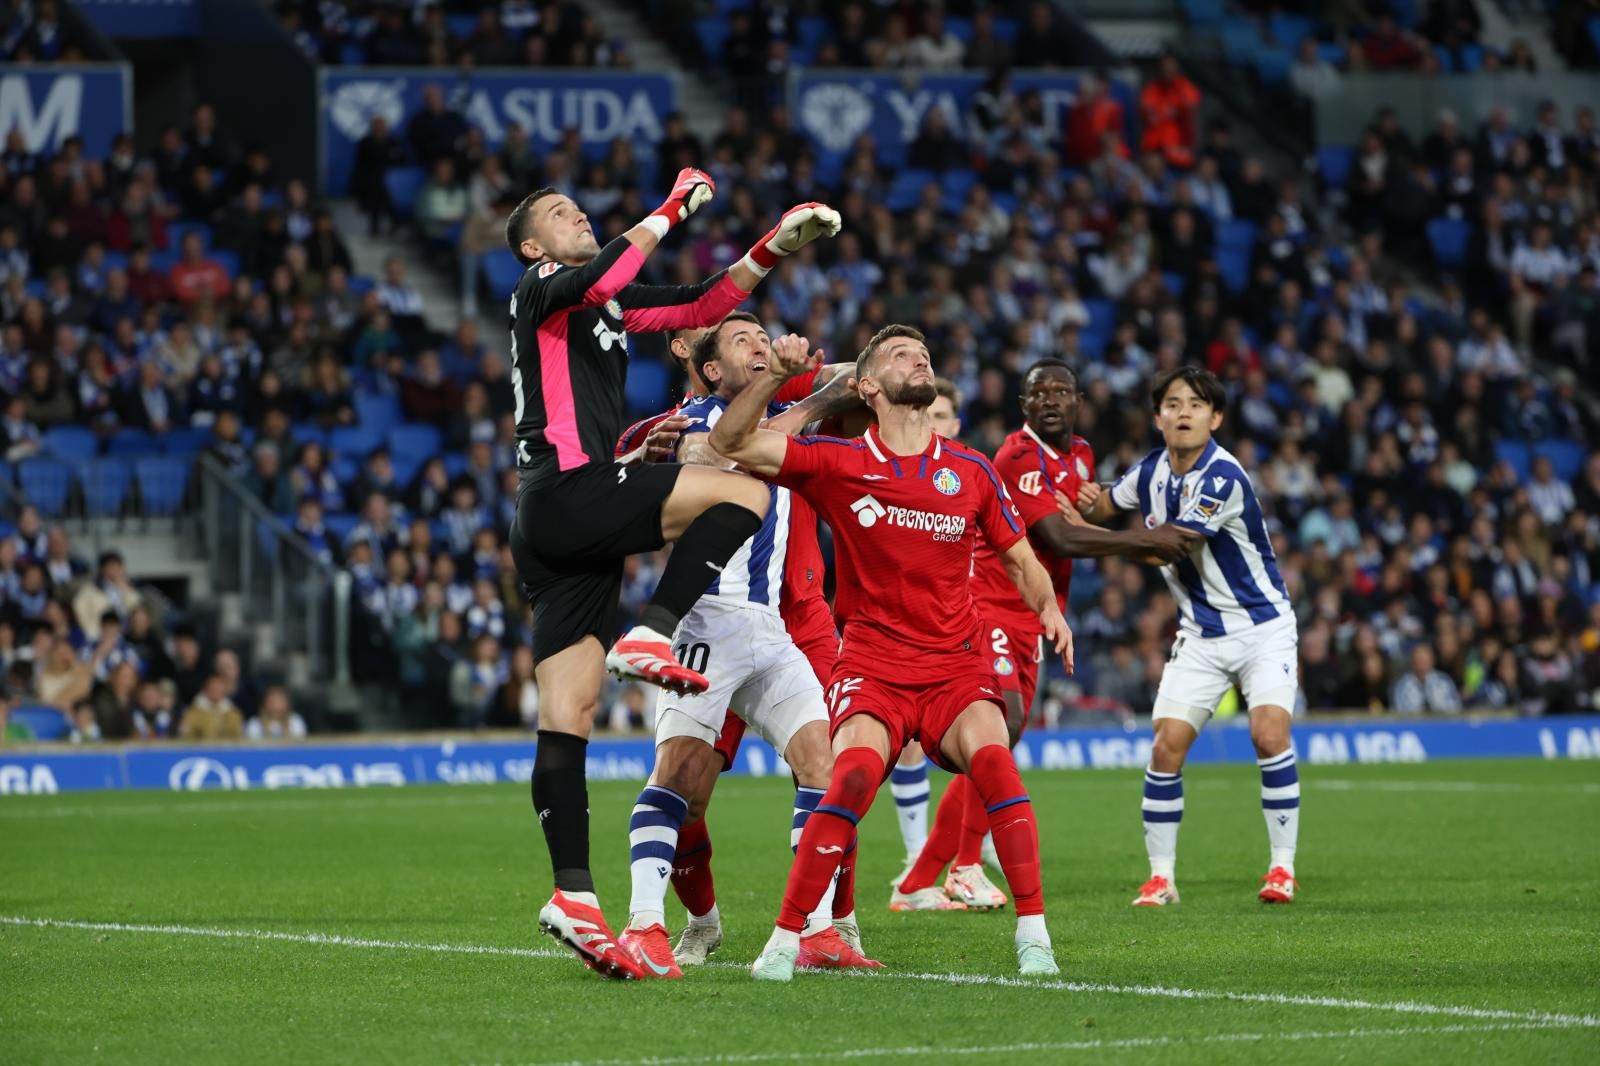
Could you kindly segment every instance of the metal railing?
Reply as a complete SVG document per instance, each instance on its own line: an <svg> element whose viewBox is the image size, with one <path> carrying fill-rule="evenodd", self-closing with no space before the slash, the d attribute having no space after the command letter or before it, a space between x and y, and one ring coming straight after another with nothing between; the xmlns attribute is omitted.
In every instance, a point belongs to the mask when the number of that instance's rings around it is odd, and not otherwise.
<svg viewBox="0 0 1600 1066"><path fill-rule="evenodd" d="M211 456L202 455L196 463L202 533L215 589L240 593L246 619L270 622L280 652L306 654L311 678L346 686L350 683L349 644L351 613L351 578L344 570L317 556L307 541L244 488Z"/></svg>

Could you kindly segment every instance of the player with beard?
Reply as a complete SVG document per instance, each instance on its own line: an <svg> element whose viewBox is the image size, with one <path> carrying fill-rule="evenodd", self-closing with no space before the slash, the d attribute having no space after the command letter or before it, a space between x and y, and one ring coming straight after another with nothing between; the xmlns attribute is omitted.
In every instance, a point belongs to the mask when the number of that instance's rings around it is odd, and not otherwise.
<svg viewBox="0 0 1600 1066"><path fill-rule="evenodd" d="M761 526L770 498L764 487L726 471L674 465L622 466L608 455L621 430L628 333L711 325L744 300L778 259L840 228L839 215L820 203L796 206L734 267L694 287L634 285L646 257L669 232L712 198L715 184L702 171L684 169L661 207L602 249L579 205L553 188L539 189L519 203L507 220L507 243L527 267L510 304L520 486L509 546L533 614L533 645L542 716L532 782L533 802L550 851L556 891L540 911L539 926L605 977L637 978L641 968L615 941L601 912L589 866L585 745L598 707L604 671L681 691L703 691L707 679L674 659L669 635L737 549ZM655 550L668 541L677 546L639 623L607 652L602 641L613 638L625 556Z"/></svg>
<svg viewBox="0 0 1600 1066"><path fill-rule="evenodd" d="M1031 366L1024 379L1021 400L1025 418L1022 428L1008 436L995 455L994 467L1022 515L1039 561L1050 574L1058 603L1065 612L1074 559L1118 555L1163 566L1186 556L1202 535L1170 523L1121 533L1092 526L1078 513L1075 502L1081 485L1093 482L1095 459L1087 441L1073 433L1081 399L1075 371L1062 360L1044 359ZM1006 905L1006 895L988 879L982 864L982 845L989 826L984 805L969 777L955 777L943 795L925 848L893 890L890 910L946 909L953 903L972 909L995 909ZM1007 723L1013 748L1034 704L1045 639L1038 618L1019 597L1001 558L985 543L978 544L973 563L973 593L984 628L984 647L1007 698ZM947 864L952 866L941 891L937 883ZM1062 498L1072 502L1064 509L1057 501Z"/></svg>
<svg viewBox="0 0 1600 1066"><path fill-rule="evenodd" d="M970 568L975 541L983 538L1002 556L1020 591L1070 670L1072 640L1044 569L1025 541L1024 525L986 458L933 433L927 411L938 395L923 334L908 325L880 329L856 360L857 390L878 419L860 438L791 437L758 428L762 413L784 380L805 368L808 343L790 336L774 344L772 369L733 402L713 429L709 443L717 452L809 500L835 533L842 644L828 693L835 759L828 789L804 828L775 930L751 971L756 979L788 981L796 967L802 928L856 840L856 828L887 776L887 765L910 739L919 739L928 757L953 772L970 774L986 806L1003 868L1017 898L1016 946L1020 972L1026 977L1058 974L1044 919L1036 821L1009 748L999 684L981 644L981 626L971 595Z"/></svg>

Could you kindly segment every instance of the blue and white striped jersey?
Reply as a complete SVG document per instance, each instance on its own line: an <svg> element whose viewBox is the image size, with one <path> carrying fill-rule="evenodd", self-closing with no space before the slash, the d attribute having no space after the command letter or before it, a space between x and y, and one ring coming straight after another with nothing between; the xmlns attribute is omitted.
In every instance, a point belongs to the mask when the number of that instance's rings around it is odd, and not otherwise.
<svg viewBox="0 0 1600 1066"><path fill-rule="evenodd" d="M1161 570L1178 603L1182 630L1206 638L1243 633L1250 628L1294 617L1253 485L1234 456L1212 440L1190 472L1175 478L1166 449L1155 450L1117 479L1111 490L1113 502L1118 509L1141 512L1149 529L1168 522L1202 533L1207 541L1188 557Z"/></svg>
<svg viewBox="0 0 1600 1066"><path fill-rule="evenodd" d="M790 532L791 497L788 489L770 486L771 502L761 527L756 534L742 545L725 566L706 594L722 601L778 613ZM729 401L716 396L694 399L677 411L691 420L683 434L708 433L726 410ZM787 405L772 404L768 411L769 417L781 412Z"/></svg>

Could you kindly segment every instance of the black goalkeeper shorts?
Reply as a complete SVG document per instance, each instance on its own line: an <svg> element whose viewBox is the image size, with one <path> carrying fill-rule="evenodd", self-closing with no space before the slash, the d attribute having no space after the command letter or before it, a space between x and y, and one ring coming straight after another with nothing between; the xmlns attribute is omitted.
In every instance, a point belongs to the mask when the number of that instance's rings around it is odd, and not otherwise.
<svg viewBox="0 0 1600 1066"><path fill-rule="evenodd" d="M607 648L617 634L617 613L626 556L659 550L665 543L662 533L662 509L683 468L677 464L640 464L624 466L610 461L587 464L521 490L509 540L525 597L533 609L533 654L539 662L593 635Z"/></svg>

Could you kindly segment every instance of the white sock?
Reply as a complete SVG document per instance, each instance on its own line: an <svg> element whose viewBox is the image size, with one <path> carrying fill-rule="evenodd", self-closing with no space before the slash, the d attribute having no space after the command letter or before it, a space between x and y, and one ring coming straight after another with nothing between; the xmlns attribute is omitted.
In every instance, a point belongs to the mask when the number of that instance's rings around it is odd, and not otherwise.
<svg viewBox="0 0 1600 1066"><path fill-rule="evenodd" d="M1028 941L1041 942L1047 946L1051 943L1043 914L1018 916L1015 938L1018 944Z"/></svg>
<svg viewBox="0 0 1600 1066"><path fill-rule="evenodd" d="M673 790L654 785L646 785L639 795L630 818L629 833L632 889L629 928L645 928L653 924L664 924L665 896L672 870L679 832L687 811L687 802Z"/></svg>
<svg viewBox="0 0 1600 1066"><path fill-rule="evenodd" d="M1175 864L1178 833L1184 805L1181 773L1165 774L1147 768L1144 780L1142 811L1145 839L1152 877L1164 877L1170 882L1175 880Z"/></svg>
<svg viewBox="0 0 1600 1066"><path fill-rule="evenodd" d="M921 851L927 838L929 794L927 759L920 758L914 766L896 765L892 770L890 780L891 793L895 801L900 829L908 857L915 858Z"/></svg>
<svg viewBox="0 0 1600 1066"><path fill-rule="evenodd" d="M773 950L786 948L798 950L800 937L799 933L775 927L772 934L763 950L763 954Z"/></svg>
<svg viewBox="0 0 1600 1066"><path fill-rule="evenodd" d="M1281 754L1258 761L1261 774L1261 800L1270 844L1270 866L1284 868L1293 876L1300 809L1300 787L1295 753L1292 747Z"/></svg>
<svg viewBox="0 0 1600 1066"><path fill-rule="evenodd" d="M577 903L596 908L599 908L597 894L593 892L576 892L562 891L561 893L565 898Z"/></svg>
<svg viewBox="0 0 1600 1066"><path fill-rule="evenodd" d="M706 914L698 916L688 914L688 924L705 927L720 927L720 912L715 902Z"/></svg>
<svg viewBox="0 0 1600 1066"><path fill-rule="evenodd" d="M809 935L825 929L831 928L833 920L832 911L833 902L837 887L838 869L832 877L818 905L808 917L802 935Z"/></svg>
<svg viewBox="0 0 1600 1066"><path fill-rule="evenodd" d="M856 923L856 912L853 910L846 915L842 916L834 916L831 920L835 925Z"/></svg>

